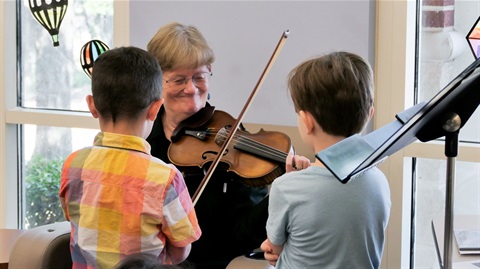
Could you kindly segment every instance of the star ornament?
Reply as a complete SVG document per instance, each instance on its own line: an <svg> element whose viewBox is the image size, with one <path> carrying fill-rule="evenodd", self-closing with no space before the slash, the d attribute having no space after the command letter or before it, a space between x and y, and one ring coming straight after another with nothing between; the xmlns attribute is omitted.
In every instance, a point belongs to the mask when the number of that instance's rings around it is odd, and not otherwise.
<svg viewBox="0 0 480 269"><path fill-rule="evenodd" d="M466 37L472 52L476 60L480 58L480 16L476 21Z"/></svg>

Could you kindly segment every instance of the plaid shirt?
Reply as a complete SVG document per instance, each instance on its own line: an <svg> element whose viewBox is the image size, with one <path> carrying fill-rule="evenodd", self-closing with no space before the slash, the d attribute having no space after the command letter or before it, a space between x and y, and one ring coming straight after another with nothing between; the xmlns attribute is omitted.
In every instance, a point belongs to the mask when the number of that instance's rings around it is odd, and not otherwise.
<svg viewBox="0 0 480 269"><path fill-rule="evenodd" d="M166 243L179 247L184 247L198 239L201 233L191 199L181 173L172 165L167 165L162 161L150 155L150 144L140 137L101 132L95 137L94 146L82 149L71 154L64 163L61 176L61 184L59 194L65 216L71 223L72 229L70 245L74 269L85 268L112 268L123 258L128 255L141 252L157 256L160 263L169 263L166 254Z"/></svg>

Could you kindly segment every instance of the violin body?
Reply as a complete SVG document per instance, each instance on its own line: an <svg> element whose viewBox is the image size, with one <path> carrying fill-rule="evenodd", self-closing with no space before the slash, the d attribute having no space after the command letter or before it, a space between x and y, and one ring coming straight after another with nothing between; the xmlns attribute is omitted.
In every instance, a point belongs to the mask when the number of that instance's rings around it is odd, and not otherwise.
<svg viewBox="0 0 480 269"><path fill-rule="evenodd" d="M258 187L268 185L276 178L285 172L284 169L286 156L291 148L291 143L290 139L286 134L279 132L261 130L257 133L253 134L240 129L235 132L234 140L228 146L224 154L220 160L219 169L223 169L231 173L244 184L251 187ZM206 112L208 119L204 120L204 124L200 126L193 126L184 125L174 132L175 136L172 135L172 142L168 150L168 154L169 158L174 165L184 167L195 167L203 168L216 159L223 145L223 139L228 133L230 128L237 120L227 113L223 111L208 109ZM198 118L200 115L193 115Z"/></svg>

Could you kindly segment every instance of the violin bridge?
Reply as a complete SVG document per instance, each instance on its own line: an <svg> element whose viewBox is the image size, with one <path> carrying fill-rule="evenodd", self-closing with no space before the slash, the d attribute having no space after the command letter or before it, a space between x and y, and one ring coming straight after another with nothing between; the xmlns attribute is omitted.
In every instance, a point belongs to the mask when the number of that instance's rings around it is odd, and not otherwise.
<svg viewBox="0 0 480 269"><path fill-rule="evenodd" d="M224 127L220 129L215 137L215 141L218 146L222 146L228 136L228 132L226 128Z"/></svg>

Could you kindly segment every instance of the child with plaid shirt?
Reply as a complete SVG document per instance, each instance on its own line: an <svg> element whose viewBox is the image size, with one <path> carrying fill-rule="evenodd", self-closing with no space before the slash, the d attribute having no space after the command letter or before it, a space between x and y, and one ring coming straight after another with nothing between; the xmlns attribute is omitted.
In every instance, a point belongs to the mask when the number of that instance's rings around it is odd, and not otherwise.
<svg viewBox="0 0 480 269"><path fill-rule="evenodd" d="M81 149L68 156L63 165L59 195L66 219L70 221L72 228L70 246L74 269L87 268L114 268L123 258L136 253L141 253L156 256L159 264L177 264L185 260L190 251L191 243L199 239L201 233L191 199L181 173L173 165L167 164L150 154L150 145L145 139L151 131L153 123L162 104L161 94L162 88L162 72L156 59L146 51L133 47L120 47L108 51L99 56L95 63L92 75L92 95L88 95L86 99L91 114L99 120L101 132L95 137L93 146Z"/></svg>

